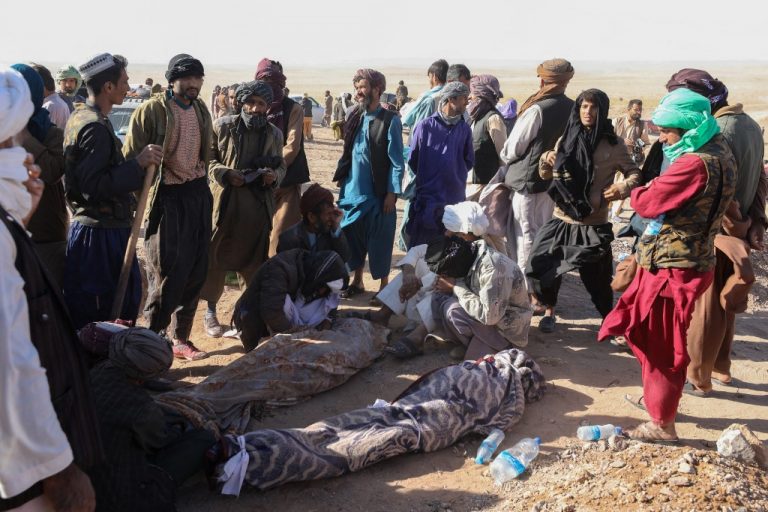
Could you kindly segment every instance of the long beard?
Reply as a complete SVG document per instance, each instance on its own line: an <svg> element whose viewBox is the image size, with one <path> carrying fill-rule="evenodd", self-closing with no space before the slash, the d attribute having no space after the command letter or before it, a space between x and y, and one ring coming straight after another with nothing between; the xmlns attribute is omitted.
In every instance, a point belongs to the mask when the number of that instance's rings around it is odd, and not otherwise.
<svg viewBox="0 0 768 512"><path fill-rule="evenodd" d="M372 102L372 96L370 95L366 95L363 97L358 99L358 102L363 109L367 110L370 105Z"/></svg>

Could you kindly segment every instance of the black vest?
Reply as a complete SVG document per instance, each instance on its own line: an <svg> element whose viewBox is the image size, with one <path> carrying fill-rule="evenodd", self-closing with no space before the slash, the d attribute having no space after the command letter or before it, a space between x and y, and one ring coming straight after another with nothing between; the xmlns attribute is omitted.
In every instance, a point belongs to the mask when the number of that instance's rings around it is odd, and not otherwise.
<svg viewBox="0 0 768 512"><path fill-rule="evenodd" d="M539 175L539 162L541 155L546 151L553 150L558 138L562 135L574 101L562 94L542 100L536 103L542 111L542 123L539 133L531 143L522 157L516 161L510 163L506 176L505 183L516 192L524 190L529 193L538 193L545 192L549 187L551 180L542 180Z"/></svg>
<svg viewBox="0 0 768 512"><path fill-rule="evenodd" d="M282 187L286 187L308 182L310 178L307 158L305 153L304 144L304 137L302 132L299 152L293 162L288 166L285 176L278 186ZM298 104L286 96L282 101L283 115L283 126L279 128L283 130L284 143L288 136L290 115L292 111Z"/></svg>
<svg viewBox="0 0 768 512"><path fill-rule="evenodd" d="M52 402L59 421L72 449L75 463L84 470L102 461L103 452L89 384L89 378L84 355L61 294L41 263L28 233L0 206L0 218L14 239L17 251L15 266L25 283L24 289L28 305L31 340L38 353L42 367L46 370ZM0 510L13 509L42 494L42 484L38 483L20 495L7 500L0 499Z"/></svg>
<svg viewBox="0 0 768 512"><path fill-rule="evenodd" d="M93 107L82 103L77 107L71 115L65 129L64 147L65 163L65 189L66 197L74 210L74 220L79 220L83 217L106 222L112 221L130 227L136 206L136 199L132 193L123 193L106 200L87 199L80 191L80 178L75 170L84 152L78 145L79 134L88 125L96 123L109 133L112 143L110 150L109 168L115 167L124 163L125 159L122 153L122 144L115 134L109 119Z"/></svg>
<svg viewBox="0 0 768 512"><path fill-rule="evenodd" d="M501 115L496 109L491 109L482 118L475 122L472 128L472 136L475 162L472 174L472 184L487 184L496 173L500 165L500 159L493 141L490 136L487 125L489 118L493 115Z"/></svg>
<svg viewBox="0 0 768 512"><path fill-rule="evenodd" d="M386 195L390 179L391 163L388 152L388 131L395 113L384 108L380 108L370 122L368 134L368 139L373 178L374 192L377 196L382 198ZM337 182L343 181L350 173L352 165L351 155L352 151L352 144L345 145L342 156L339 161L332 181ZM362 129L362 121L357 129Z"/></svg>

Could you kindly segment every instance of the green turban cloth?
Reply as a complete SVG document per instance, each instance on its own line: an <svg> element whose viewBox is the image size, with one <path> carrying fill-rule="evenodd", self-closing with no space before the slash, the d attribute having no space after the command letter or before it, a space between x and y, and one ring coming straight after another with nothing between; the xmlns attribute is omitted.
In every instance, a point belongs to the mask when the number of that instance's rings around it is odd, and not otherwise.
<svg viewBox="0 0 768 512"><path fill-rule="evenodd" d="M680 156L687 153L695 152L721 131L711 113L711 106L709 100L705 97L688 89L681 88L673 91L664 96L660 102L652 117L652 121L655 125L666 128L676 128L684 131L681 140L675 144L664 147L664 153L672 163Z"/></svg>

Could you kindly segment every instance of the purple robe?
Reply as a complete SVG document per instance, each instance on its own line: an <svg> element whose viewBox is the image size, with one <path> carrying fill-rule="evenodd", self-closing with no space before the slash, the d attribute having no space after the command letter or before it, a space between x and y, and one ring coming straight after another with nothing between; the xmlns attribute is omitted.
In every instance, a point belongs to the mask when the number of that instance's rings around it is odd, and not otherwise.
<svg viewBox="0 0 768 512"><path fill-rule="evenodd" d="M411 200L406 231L410 238L408 248L426 243L431 239L444 233L445 229L442 223L444 206L464 201L467 175L474 164L474 154L471 127L462 119L455 125L445 124L438 111L415 126L412 135L408 164L415 174L415 197Z"/></svg>

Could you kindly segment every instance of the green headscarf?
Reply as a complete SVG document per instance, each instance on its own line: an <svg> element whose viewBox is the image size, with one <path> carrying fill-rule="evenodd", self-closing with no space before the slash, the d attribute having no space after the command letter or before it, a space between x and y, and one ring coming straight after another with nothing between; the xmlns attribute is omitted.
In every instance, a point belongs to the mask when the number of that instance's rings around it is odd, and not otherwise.
<svg viewBox="0 0 768 512"><path fill-rule="evenodd" d="M82 79L80 74L75 67L70 65L59 68L56 74L56 82L66 79L73 78L77 80L77 84L75 90L76 91L81 87L82 83Z"/></svg>
<svg viewBox="0 0 768 512"><path fill-rule="evenodd" d="M675 144L664 147L663 152L673 163L679 156L696 151L721 131L711 113L710 101L705 97L688 89L682 88L673 91L664 96L660 102L652 117L652 122L658 126L668 128L677 128L685 131L680 141Z"/></svg>

